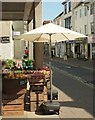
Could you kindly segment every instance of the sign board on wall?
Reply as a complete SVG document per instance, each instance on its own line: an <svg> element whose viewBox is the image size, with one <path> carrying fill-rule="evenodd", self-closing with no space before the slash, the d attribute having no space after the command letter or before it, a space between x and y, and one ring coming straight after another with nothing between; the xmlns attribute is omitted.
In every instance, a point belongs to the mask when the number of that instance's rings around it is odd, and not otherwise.
<svg viewBox="0 0 95 120"><path fill-rule="evenodd" d="M20 35L20 32L18 31L14 31L13 34L15 36Z"/></svg>
<svg viewBox="0 0 95 120"><path fill-rule="evenodd" d="M0 43L10 43L10 37L8 36L3 36L5 37L0 37Z"/></svg>

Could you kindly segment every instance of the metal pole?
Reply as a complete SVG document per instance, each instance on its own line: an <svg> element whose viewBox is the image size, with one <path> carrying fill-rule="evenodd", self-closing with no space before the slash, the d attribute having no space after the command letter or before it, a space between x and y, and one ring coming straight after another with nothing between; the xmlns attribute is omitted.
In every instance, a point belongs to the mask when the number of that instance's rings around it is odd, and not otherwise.
<svg viewBox="0 0 95 120"><path fill-rule="evenodd" d="M52 102L52 67L51 63L52 59L51 54L51 35L53 34L49 34L50 38L49 49L50 59L49 63L50 73L50 99L51 97L50 101Z"/></svg>
<svg viewBox="0 0 95 120"><path fill-rule="evenodd" d="M36 25L35 24L35 2L33 2L33 28L34 30ZM33 55L35 61L35 43L33 43Z"/></svg>

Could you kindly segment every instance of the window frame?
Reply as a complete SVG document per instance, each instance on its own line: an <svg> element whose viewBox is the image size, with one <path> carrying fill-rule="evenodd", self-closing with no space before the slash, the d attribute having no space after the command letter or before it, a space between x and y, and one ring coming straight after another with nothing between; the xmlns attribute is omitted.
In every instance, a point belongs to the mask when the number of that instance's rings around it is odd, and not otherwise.
<svg viewBox="0 0 95 120"><path fill-rule="evenodd" d="M69 1L68 4L68 12L72 11L71 10L71 1Z"/></svg>
<svg viewBox="0 0 95 120"><path fill-rule="evenodd" d="M90 5L90 15L94 14L94 3L93 3L91 4Z"/></svg>
<svg viewBox="0 0 95 120"><path fill-rule="evenodd" d="M91 34L94 34L94 22L90 22L90 26Z"/></svg>
<svg viewBox="0 0 95 120"><path fill-rule="evenodd" d="M64 14L67 14L67 2L64 6Z"/></svg>

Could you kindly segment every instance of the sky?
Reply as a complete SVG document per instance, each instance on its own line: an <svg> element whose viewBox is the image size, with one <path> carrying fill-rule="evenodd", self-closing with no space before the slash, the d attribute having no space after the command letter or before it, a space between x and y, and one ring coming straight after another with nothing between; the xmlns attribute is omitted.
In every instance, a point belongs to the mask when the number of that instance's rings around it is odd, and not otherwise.
<svg viewBox="0 0 95 120"><path fill-rule="evenodd" d="M42 4L42 13L43 17L42 15L43 20L52 20L56 17L63 11L63 7L62 2L65 0L41 0L43 1ZM52 1L52 2L51 3L51 1Z"/></svg>

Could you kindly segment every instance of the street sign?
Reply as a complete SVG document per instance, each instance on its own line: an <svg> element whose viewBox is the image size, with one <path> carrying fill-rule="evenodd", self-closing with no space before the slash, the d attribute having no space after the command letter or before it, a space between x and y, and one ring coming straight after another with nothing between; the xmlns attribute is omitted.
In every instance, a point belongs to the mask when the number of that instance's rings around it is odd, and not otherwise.
<svg viewBox="0 0 95 120"><path fill-rule="evenodd" d="M5 37L0 37L0 43L10 43L10 37L8 36L3 36Z"/></svg>

